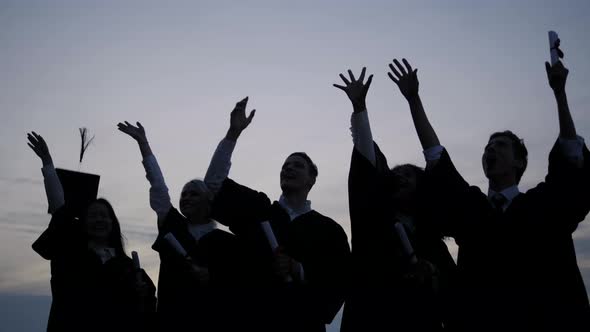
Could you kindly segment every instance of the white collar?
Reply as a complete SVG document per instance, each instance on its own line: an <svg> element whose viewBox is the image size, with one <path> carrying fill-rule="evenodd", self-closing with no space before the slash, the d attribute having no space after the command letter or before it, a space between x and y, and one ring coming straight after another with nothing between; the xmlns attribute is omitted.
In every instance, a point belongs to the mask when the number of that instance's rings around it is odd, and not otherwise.
<svg viewBox="0 0 590 332"><path fill-rule="evenodd" d="M95 252L96 256L97 254L101 260L103 264L105 263L112 258L116 256L116 252L114 248L110 247L92 247L91 249Z"/></svg>
<svg viewBox="0 0 590 332"><path fill-rule="evenodd" d="M512 186L508 187L499 192L502 195L509 201L512 201L520 192L517 184ZM492 197L499 193L495 191L489 188L488 193L488 198Z"/></svg>
<svg viewBox="0 0 590 332"><path fill-rule="evenodd" d="M294 209L289 206L284 195L281 195L278 201L278 202L288 214L290 218L291 221L298 217L311 211L312 210L311 206L311 202L310 200L306 200L304 204L301 208L297 209Z"/></svg>
<svg viewBox="0 0 590 332"><path fill-rule="evenodd" d="M204 224L193 224L189 223L188 225L188 229L189 231L195 239L197 241L198 241L204 236L214 230L217 229L217 225L214 221L210 220L208 223Z"/></svg>
<svg viewBox="0 0 590 332"><path fill-rule="evenodd" d="M496 195L500 194L506 198L506 201L503 206L503 210L507 210L506 209L510 204L514 198L520 194L520 192L518 188L518 185L515 185L508 187L499 192L494 191L490 187L488 190L488 200L489 200Z"/></svg>

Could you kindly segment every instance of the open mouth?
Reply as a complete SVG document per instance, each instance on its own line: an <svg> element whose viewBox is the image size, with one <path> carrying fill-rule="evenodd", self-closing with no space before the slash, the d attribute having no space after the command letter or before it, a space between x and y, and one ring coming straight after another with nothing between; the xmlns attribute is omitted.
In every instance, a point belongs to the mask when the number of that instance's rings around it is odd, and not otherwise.
<svg viewBox="0 0 590 332"><path fill-rule="evenodd" d="M491 168L494 167L497 161L497 158L494 156L487 156L485 160L486 162L487 168Z"/></svg>
<svg viewBox="0 0 590 332"><path fill-rule="evenodd" d="M282 173L282 178L286 180L292 180L296 178L296 175L292 173L284 173L283 175Z"/></svg>

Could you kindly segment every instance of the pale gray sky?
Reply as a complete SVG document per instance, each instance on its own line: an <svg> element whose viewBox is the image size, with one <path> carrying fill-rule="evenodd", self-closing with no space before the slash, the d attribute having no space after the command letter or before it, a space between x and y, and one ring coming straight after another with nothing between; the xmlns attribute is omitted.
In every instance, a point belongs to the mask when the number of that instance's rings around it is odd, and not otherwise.
<svg viewBox="0 0 590 332"><path fill-rule="evenodd" d="M189 179L203 176L211 154L229 124L229 114L235 102L247 95L258 114L236 147L231 177L277 198L279 167L290 151L307 151L319 167L319 179L310 197L317 210L337 220L349 232L346 183L352 142L349 133L351 106L345 95L330 85L339 82L338 74L350 68L356 73L365 65L375 76L367 101L374 135L392 164L405 162L424 163L406 103L386 74L388 63L395 57L406 57L419 71L421 94L431 120L443 144L448 148L460 170L469 181L486 188L479 157L491 131L511 128L523 137L529 147L530 161L520 189L528 189L544 177L548 153L558 133L555 105L542 64L548 59L547 30L558 31L570 70L568 89L571 110L580 136L590 136L590 64L589 22L590 4L586 1L162 1L0 1L0 185L0 321L8 321L6 306L32 308L26 321L11 314L9 330L34 331L45 324L49 291L49 265L29 248L48 221L39 160L26 145L26 132L34 130L47 138L56 166L78 170L77 154L79 141L77 128L85 126L96 136L80 169L102 175L100 194L112 202L128 239L128 251L137 250L153 280L157 278L158 258L149 247L156 236L155 215L148 206L148 189L136 144L115 129L120 120L143 122L176 204L182 185ZM575 234L579 262L586 281L590 285L590 226L585 222Z"/></svg>

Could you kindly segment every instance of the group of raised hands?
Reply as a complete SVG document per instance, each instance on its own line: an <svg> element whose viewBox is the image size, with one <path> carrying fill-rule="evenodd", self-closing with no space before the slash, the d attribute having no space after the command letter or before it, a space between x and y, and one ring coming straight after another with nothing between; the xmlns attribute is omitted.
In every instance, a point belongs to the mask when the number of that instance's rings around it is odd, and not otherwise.
<svg viewBox="0 0 590 332"><path fill-rule="evenodd" d="M370 75L365 83L364 81L366 74L366 67L363 67L360 75L357 80L351 70L348 70L349 78L342 74L339 75L345 85L333 84L333 86L344 91L351 101L355 112L360 112L366 110L366 99L367 93L372 81L373 75ZM417 69L413 69L406 59L402 59L404 66L395 58L389 65L391 72L387 72L389 77L398 87L406 99L418 96L418 91L419 83L417 77Z"/></svg>

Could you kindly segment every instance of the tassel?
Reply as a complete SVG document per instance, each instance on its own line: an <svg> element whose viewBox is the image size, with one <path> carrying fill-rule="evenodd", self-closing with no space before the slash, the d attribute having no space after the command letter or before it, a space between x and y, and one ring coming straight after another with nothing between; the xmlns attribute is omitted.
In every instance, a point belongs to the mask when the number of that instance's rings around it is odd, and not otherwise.
<svg viewBox="0 0 590 332"><path fill-rule="evenodd" d="M88 139L88 132L87 128L82 127L84 128L79 128L81 139L81 146L79 162L81 163L83 159L84 154L86 150L95 137L93 135L92 138Z"/></svg>

